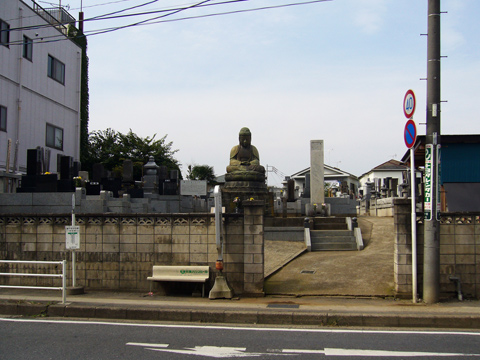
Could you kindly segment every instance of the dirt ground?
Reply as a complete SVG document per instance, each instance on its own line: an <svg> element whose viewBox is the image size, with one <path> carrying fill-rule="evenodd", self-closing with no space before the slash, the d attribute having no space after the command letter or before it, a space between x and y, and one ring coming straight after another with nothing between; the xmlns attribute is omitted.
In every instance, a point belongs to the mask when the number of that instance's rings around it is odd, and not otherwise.
<svg viewBox="0 0 480 360"><path fill-rule="evenodd" d="M266 243L265 252L265 272L267 277L264 287L266 294L299 295L384 296L393 296L394 226L392 217L377 217L359 216L358 220L364 241L365 247L363 251L339 251L305 252L268 277L267 269L275 268L274 264L283 261L294 254L299 252L299 243L289 242L279 242L271 241L276 244Z"/></svg>

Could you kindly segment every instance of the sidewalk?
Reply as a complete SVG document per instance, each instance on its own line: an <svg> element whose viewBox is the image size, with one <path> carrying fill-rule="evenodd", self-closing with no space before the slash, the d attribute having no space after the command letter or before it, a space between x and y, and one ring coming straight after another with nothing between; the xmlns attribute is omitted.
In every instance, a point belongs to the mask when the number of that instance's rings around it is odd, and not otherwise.
<svg viewBox="0 0 480 360"><path fill-rule="evenodd" d="M150 296L146 293L89 291L81 295L68 295L66 304L61 304L60 291L48 291L2 290L0 294L0 316L40 316L91 319L104 319L148 321L169 321L185 323L233 324L307 326L397 327L450 329L480 329L480 301L449 301L433 305L417 304L404 300L369 298L324 297L310 296L302 297L268 296L261 298L242 298L211 300L207 298L189 297Z"/></svg>
<svg viewBox="0 0 480 360"><path fill-rule="evenodd" d="M81 295L67 295L67 304L61 304L61 291L0 289L0 316L39 316L75 318L147 321L168 321L186 323L234 324L239 325L333 326L380 327L395 327L480 330L480 301L458 301L454 299L433 305L413 304L411 300L396 300L392 299L393 279L393 223L391 219L366 217L359 220L366 246L364 251L356 252L326 252L304 253L301 243L271 242L265 245L266 297L209 300L208 298L162 296L136 292L121 292L90 290ZM301 273L305 269L313 271L313 275Z"/></svg>

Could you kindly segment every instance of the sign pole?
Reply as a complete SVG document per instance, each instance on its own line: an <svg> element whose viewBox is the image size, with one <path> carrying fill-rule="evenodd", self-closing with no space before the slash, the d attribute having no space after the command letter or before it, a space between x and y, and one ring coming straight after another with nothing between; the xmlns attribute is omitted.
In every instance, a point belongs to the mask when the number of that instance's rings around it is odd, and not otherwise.
<svg viewBox="0 0 480 360"><path fill-rule="evenodd" d="M72 287L76 288L76 253L75 249L72 249ZM72 226L75 226L75 220L76 222L75 215L75 194L72 194Z"/></svg>
<svg viewBox="0 0 480 360"><path fill-rule="evenodd" d="M69 226L65 226L66 244L66 250L72 250L72 286L67 289L67 293L70 295L74 295L83 294L84 290L83 286L76 286L76 249L80 249L80 227L75 225L76 224L75 213L75 192L72 196L72 219L71 217L72 224Z"/></svg>
<svg viewBox="0 0 480 360"><path fill-rule="evenodd" d="M415 187L416 181L415 170L414 147L410 148L411 170L411 180L410 178L411 186L411 222L412 244L412 299L413 303L417 303L417 244L416 221L416 208Z"/></svg>
<svg viewBox="0 0 480 360"><path fill-rule="evenodd" d="M410 171L411 209L411 229L412 251L412 299L413 303L417 303L417 243L416 220L416 207L415 186L416 182L415 165L415 146L417 134L416 125L412 118L416 106L415 95L412 90L408 90L404 98L404 113L408 120L405 126L404 133L404 140L406 145L410 150Z"/></svg>

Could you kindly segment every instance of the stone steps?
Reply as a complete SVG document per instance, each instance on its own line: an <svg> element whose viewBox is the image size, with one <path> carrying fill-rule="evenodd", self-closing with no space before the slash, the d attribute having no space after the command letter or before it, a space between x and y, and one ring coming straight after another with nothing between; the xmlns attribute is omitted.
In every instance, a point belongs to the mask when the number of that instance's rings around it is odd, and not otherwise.
<svg viewBox="0 0 480 360"><path fill-rule="evenodd" d="M354 234L354 232L349 230L313 230L310 232L311 240L311 251L357 251L357 246Z"/></svg>

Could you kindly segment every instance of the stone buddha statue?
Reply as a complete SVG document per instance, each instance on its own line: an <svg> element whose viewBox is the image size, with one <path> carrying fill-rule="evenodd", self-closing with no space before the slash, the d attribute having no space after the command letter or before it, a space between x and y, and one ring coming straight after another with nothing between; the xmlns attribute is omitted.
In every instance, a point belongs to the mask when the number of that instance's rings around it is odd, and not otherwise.
<svg viewBox="0 0 480 360"><path fill-rule="evenodd" d="M240 130L239 137L239 145L234 146L231 150L230 155L230 162L226 169L227 173L225 177L225 181L246 181L265 182L265 168L260 165L259 153L255 146L251 145L251 131L245 127Z"/></svg>

